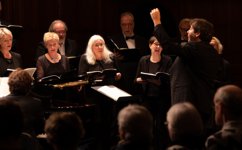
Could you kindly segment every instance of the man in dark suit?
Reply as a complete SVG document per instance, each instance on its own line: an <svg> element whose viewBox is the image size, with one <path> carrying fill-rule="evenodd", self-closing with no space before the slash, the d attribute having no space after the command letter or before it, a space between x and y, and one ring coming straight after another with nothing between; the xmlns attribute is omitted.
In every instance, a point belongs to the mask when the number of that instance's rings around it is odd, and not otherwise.
<svg viewBox="0 0 242 150"><path fill-rule="evenodd" d="M175 54L180 57L180 61L175 61L172 66L170 71L171 75L171 104L173 104L185 101L191 102L199 111L206 127L208 126L212 117L211 113L213 112L212 105L212 100L215 90L214 85L220 66L220 58L218 54L213 47L209 44L213 35L213 25L205 19L199 18L191 20L190 29L187 31L188 35L188 42L184 45L178 44L171 41L169 37L163 28L161 24L160 13L158 9L153 9L150 14L152 18L155 27L154 34L167 52Z"/></svg>
<svg viewBox="0 0 242 150"><path fill-rule="evenodd" d="M54 20L51 24L49 28L49 32L54 32L58 34L60 41L60 47L58 52L62 55L64 55L68 57L73 57L80 56L82 52L81 51L76 41L68 38L66 37L68 29L66 24L64 21L60 20ZM38 57L47 53L47 49L44 44L43 42L40 42L37 48L36 53L36 61ZM71 64L71 62L70 61L71 69L77 68L78 67L78 63L76 64ZM79 63L79 58L78 61Z"/></svg>
<svg viewBox="0 0 242 150"><path fill-rule="evenodd" d="M217 91L214 97L215 113L215 121L217 125L222 125L222 129L214 134L210 136L209 136L206 142L206 149L209 150L229 150L227 149L234 150L238 150L242 149L242 108L242 89L235 85L226 85L221 87L217 90Z"/></svg>
<svg viewBox="0 0 242 150"><path fill-rule="evenodd" d="M132 94L134 94L134 81L136 73L137 67L138 62L140 57L149 54L148 40L145 39L145 38L134 33L134 29L135 25L134 18L133 14L130 12L125 12L121 14L120 19L120 25L122 33L110 37L110 42L108 43L108 47L115 52L116 56L121 59L120 64L120 69L122 73L121 85L121 88ZM122 51L129 51L127 56L122 55L122 52L118 52L123 50L120 49L127 49Z"/></svg>
<svg viewBox="0 0 242 150"><path fill-rule="evenodd" d="M44 121L44 115L43 106L41 100L36 98L32 97L29 95L32 84L33 79L30 75L29 73L24 70L20 69L16 69L18 70L12 72L9 76L9 78L8 82L10 94L2 98L4 99L16 102L20 106L22 111L24 115L24 132L26 132L30 134L34 137L39 134L43 133Z"/></svg>

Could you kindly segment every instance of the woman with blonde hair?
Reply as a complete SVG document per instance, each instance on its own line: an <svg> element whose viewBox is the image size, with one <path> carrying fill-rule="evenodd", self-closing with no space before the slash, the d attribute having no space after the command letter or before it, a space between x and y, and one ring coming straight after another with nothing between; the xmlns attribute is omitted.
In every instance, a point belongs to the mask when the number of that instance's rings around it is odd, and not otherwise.
<svg viewBox="0 0 242 150"><path fill-rule="evenodd" d="M59 46L60 48L59 41L59 37L56 33L52 32L48 32L44 34L43 40L47 49L48 49L48 52L38 58L37 63L37 78L40 79L47 76L52 75L60 75L64 73L69 71L69 62L66 56L59 54L58 52Z"/></svg>
<svg viewBox="0 0 242 150"><path fill-rule="evenodd" d="M11 31L6 28L0 28L0 77L3 76L7 76L7 69L15 69L21 67L22 67L22 59L20 54L11 51L12 47L13 40L13 36L11 32Z"/></svg>

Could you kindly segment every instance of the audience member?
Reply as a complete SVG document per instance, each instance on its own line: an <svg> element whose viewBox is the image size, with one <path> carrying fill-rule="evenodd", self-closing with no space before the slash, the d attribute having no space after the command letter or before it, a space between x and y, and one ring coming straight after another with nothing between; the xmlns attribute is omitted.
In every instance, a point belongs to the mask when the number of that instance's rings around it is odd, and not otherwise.
<svg viewBox="0 0 242 150"><path fill-rule="evenodd" d="M218 80L217 78L218 83L218 87L223 85L231 83L232 81L230 73L231 72L230 69L230 64L227 60L222 57L223 50L223 46L220 41L217 37L213 36L210 42L210 43L218 53L221 57L221 64L220 69L218 75Z"/></svg>
<svg viewBox="0 0 242 150"><path fill-rule="evenodd" d="M24 121L24 126L23 130L28 133L35 137L37 135L41 133L43 133L44 121L44 115L41 101L28 95L31 89L33 78L25 71L21 69L17 69L17 70L12 72L9 76L8 85L9 85L10 95L7 95L4 99L16 102L20 107L23 113Z"/></svg>
<svg viewBox="0 0 242 150"><path fill-rule="evenodd" d="M143 89L141 92L143 94L141 94L143 98L143 103L148 109L152 113L154 120L155 123L154 132L157 136L154 137L157 138L157 145L159 145L164 142L165 142L165 139L160 139L157 137L165 137L163 136L159 136L162 134L159 132L162 128L162 132L166 130L165 126L160 125L165 121L166 112L170 106L170 79L168 75L162 76L155 78L153 77L147 78L147 80L142 78L141 72L157 74L155 73L159 72L163 72L167 73L169 70L172 64L172 59L168 56L162 54L163 50L163 48L157 40L156 37L152 36L149 41L149 43L151 54L149 55L144 56L140 59L137 70L136 78L136 82L141 84Z"/></svg>
<svg viewBox="0 0 242 150"><path fill-rule="evenodd" d="M168 131L172 146L169 147L168 150L200 150L204 149L204 146L203 123L200 115L196 108L190 103L186 102L181 102L183 103L178 103L172 106L167 113L167 125Z"/></svg>
<svg viewBox="0 0 242 150"><path fill-rule="evenodd" d="M119 130L120 140L115 149L116 150L132 150L136 149L143 150L152 150L153 128L153 121L152 116L148 110L144 107L139 105L133 104L134 105L129 105L125 107L119 112L118 117L118 122Z"/></svg>
<svg viewBox="0 0 242 150"><path fill-rule="evenodd" d="M80 49L78 49L78 44L73 40L66 37L67 35L68 28L65 22L61 20L54 20L49 27L49 32L55 32L59 37L59 42L58 44L60 45L58 49L58 51L61 55L70 56L79 56L81 53ZM41 56L48 52L48 51L46 47L44 42L40 42L37 48L36 53L36 59L40 56Z"/></svg>
<svg viewBox="0 0 242 150"><path fill-rule="evenodd" d="M7 71L8 73L7 69L15 69L19 67L22 67L22 58L20 54L11 51L13 39L13 35L12 35L11 31L6 28L0 28L0 76L8 76Z"/></svg>
<svg viewBox="0 0 242 150"><path fill-rule="evenodd" d="M46 32L44 35L43 39L45 46L48 50L47 52L38 58L37 63L37 78L40 79L47 76L52 75L60 75L64 73L69 71L69 62L66 56L62 55L57 52L60 46L59 43L59 37L56 33L52 32Z"/></svg>
<svg viewBox="0 0 242 150"><path fill-rule="evenodd" d="M242 108L242 89L235 85L226 85L221 87L220 87L215 94L214 98L215 114L215 120L216 124L222 126L222 129L209 137L208 138L206 142L206 149L209 150L237 150L242 149Z"/></svg>
<svg viewBox="0 0 242 150"><path fill-rule="evenodd" d="M171 99L172 105L179 102L186 101L191 102L198 110L204 122L206 129L209 125L209 121L211 120L212 104L212 98L214 94L215 90L214 85L214 81L217 77L220 65L220 58L218 54L214 49L209 43L213 35L213 24L202 18L197 18L193 19L190 23L190 29L187 31L188 35L188 43L184 45L180 45L173 42L169 40L169 37L163 28L161 23L160 16L160 12L157 8L152 10L150 14L154 24L154 34L167 52L173 53L180 57L181 61L173 63L170 71L171 75Z"/></svg>
<svg viewBox="0 0 242 150"><path fill-rule="evenodd" d="M23 130L23 114L19 105L12 101L7 100L3 98L0 101L0 118L1 122L0 127L0 149L3 150L37 150L32 140L30 135L27 134L22 132Z"/></svg>
<svg viewBox="0 0 242 150"><path fill-rule="evenodd" d="M54 150L75 150L79 149L80 144L85 132L81 118L74 113L72 112L57 112L50 115L45 124L45 134L46 132L48 142L51 144Z"/></svg>
<svg viewBox="0 0 242 150"><path fill-rule="evenodd" d="M143 37L139 35L134 32L135 25L135 21L134 16L131 12L123 12L120 16L120 21L121 33L113 36L111 36L112 43L108 44L114 45L114 47L109 46L110 48L111 49L120 49L120 54L118 50L115 51L115 55L120 59L119 67L120 65L120 70L123 76L121 80L120 88L132 94L136 94L134 87L135 76L139 59L142 56L149 54L148 48L148 41ZM127 53L129 51L128 55L127 56L121 55L122 51L124 51L126 51L121 48L125 48Z"/></svg>

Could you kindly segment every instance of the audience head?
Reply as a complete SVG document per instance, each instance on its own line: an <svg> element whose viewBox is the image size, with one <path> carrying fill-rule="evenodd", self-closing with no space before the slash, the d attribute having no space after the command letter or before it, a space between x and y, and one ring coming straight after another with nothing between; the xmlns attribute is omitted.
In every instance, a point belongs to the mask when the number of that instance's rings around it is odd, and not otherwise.
<svg viewBox="0 0 242 150"><path fill-rule="evenodd" d="M6 28L0 28L0 51L7 51L11 50L12 46L13 36L10 30Z"/></svg>
<svg viewBox="0 0 242 150"><path fill-rule="evenodd" d="M65 38L66 38L66 34L68 29L66 23L64 21L60 20L54 20L49 27L49 32L54 32L58 34L60 41L60 42L64 42Z"/></svg>
<svg viewBox="0 0 242 150"><path fill-rule="evenodd" d="M50 52L54 50L56 53L59 47L60 47L59 42L59 36L54 32L46 32L43 37L43 40L45 45L48 50L48 52Z"/></svg>
<svg viewBox="0 0 242 150"><path fill-rule="evenodd" d="M88 42L88 44L86 50L87 60L89 64L95 64L97 60L105 60L103 61L107 62L111 61L110 54L111 56L112 52L108 50L108 49L105 44L105 42L102 36L98 35L95 35L91 36Z"/></svg>
<svg viewBox="0 0 242 150"><path fill-rule="evenodd" d="M65 149L73 150L77 148L80 143L82 138L83 138L85 132L82 121L77 114L76 114L72 112L57 112L50 115L45 124L45 134L46 132L48 142L57 150L67 150Z"/></svg>
<svg viewBox="0 0 242 150"><path fill-rule="evenodd" d="M133 104L134 105L129 105L125 107L119 112L118 117L119 134L121 139L121 141L125 141L140 142L149 143L152 139L152 131L153 121L151 113L144 107L139 105Z"/></svg>
<svg viewBox="0 0 242 150"><path fill-rule="evenodd" d="M194 42L201 41L208 42L208 44L211 40L214 33L213 24L206 20L201 18L194 18L196 19L192 19L190 23L190 29L186 32L188 32L188 41L196 41Z"/></svg>
<svg viewBox="0 0 242 150"><path fill-rule="evenodd" d="M133 36L134 34L134 28L135 24L134 21L134 17L132 13L130 12L125 12L121 14L120 19L120 24L122 32L124 35L130 37L128 36Z"/></svg>
<svg viewBox="0 0 242 150"><path fill-rule="evenodd" d="M30 91L32 84L33 79L30 75L29 73L22 69L15 69L17 70L10 73L8 82L10 93L16 95L25 95Z"/></svg>
<svg viewBox="0 0 242 150"><path fill-rule="evenodd" d="M242 118L242 89L237 86L233 85L227 85L220 87L216 92L214 97L215 113L215 122L219 125L223 125L225 122L235 120L241 120Z"/></svg>
<svg viewBox="0 0 242 150"><path fill-rule="evenodd" d="M0 125L0 140L3 140L9 138L15 138L20 136L23 128L23 117L21 109L19 105L13 101L3 98L1 98L0 103L0 118L1 122Z"/></svg>
<svg viewBox="0 0 242 150"><path fill-rule="evenodd" d="M181 40L184 41L188 41L188 36L187 31L188 31L190 27L190 23L191 19L189 18L183 18L179 23L179 31L181 36Z"/></svg>
<svg viewBox="0 0 242 150"><path fill-rule="evenodd" d="M222 54L223 48L223 46L220 41L217 37L213 36L210 42L210 46L211 44L214 48L218 53L218 54Z"/></svg>
<svg viewBox="0 0 242 150"><path fill-rule="evenodd" d="M152 36L149 40L149 45L151 52L151 54L160 55L163 50L163 49L159 42L155 36Z"/></svg>
<svg viewBox="0 0 242 150"><path fill-rule="evenodd" d="M168 130L171 141L181 141L185 139L186 138L197 137L202 135L203 129L203 123L200 115L196 108L190 103L186 102L182 103L178 103L174 105L168 110L167 115L167 122Z"/></svg>

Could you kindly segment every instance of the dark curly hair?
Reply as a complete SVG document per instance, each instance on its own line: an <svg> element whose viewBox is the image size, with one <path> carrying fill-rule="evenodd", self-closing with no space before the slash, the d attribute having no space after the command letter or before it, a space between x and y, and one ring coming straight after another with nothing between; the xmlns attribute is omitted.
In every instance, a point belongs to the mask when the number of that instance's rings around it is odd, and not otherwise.
<svg viewBox="0 0 242 150"><path fill-rule="evenodd" d="M8 80L9 89L11 94L22 95L26 95L29 91L32 85L33 78L30 75L30 74L22 69L17 69L17 70L12 72L9 76L9 82Z"/></svg>
<svg viewBox="0 0 242 150"><path fill-rule="evenodd" d="M195 32L199 32L200 34L200 39L205 42L210 42L214 34L214 28L213 24L205 19L201 18L195 18L193 19L192 19L190 23L191 25L192 26L193 26Z"/></svg>

